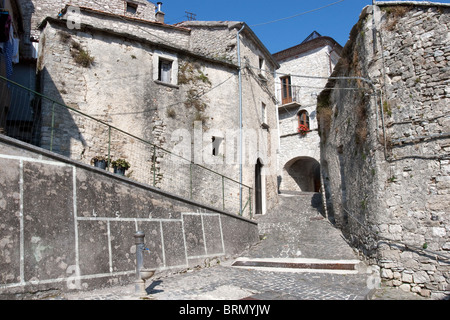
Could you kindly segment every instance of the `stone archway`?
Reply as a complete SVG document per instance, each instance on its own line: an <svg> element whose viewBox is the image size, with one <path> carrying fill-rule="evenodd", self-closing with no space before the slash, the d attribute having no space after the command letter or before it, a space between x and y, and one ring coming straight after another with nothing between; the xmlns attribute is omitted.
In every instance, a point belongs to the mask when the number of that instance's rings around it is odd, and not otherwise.
<svg viewBox="0 0 450 320"><path fill-rule="evenodd" d="M321 184L320 181L320 163L316 159L308 157L297 157L292 159L286 163L283 169L283 173L280 184L279 189L281 193L286 192L319 192Z"/></svg>

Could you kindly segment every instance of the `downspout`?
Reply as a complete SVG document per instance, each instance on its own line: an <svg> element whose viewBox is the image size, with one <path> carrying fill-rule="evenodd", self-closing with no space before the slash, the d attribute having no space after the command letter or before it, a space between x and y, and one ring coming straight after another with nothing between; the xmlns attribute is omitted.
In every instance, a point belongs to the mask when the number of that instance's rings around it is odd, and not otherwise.
<svg viewBox="0 0 450 320"><path fill-rule="evenodd" d="M242 186L243 180L243 164L242 166L243 158L243 140L242 115L243 109L242 104L242 77L241 64L240 41L240 34L245 27L245 22L237 33L237 43L238 65L239 91L239 129L240 133L239 152L239 173L240 193L239 191L240 197L240 215L243 215L242 209L243 207L243 201L242 194L243 190Z"/></svg>

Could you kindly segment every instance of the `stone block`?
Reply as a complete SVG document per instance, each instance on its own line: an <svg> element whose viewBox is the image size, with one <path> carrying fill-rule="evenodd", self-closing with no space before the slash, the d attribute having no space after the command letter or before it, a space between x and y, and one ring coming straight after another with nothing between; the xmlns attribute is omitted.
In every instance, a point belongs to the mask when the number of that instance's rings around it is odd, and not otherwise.
<svg viewBox="0 0 450 320"><path fill-rule="evenodd" d="M205 243L202 225L202 218L200 215L188 214L183 214L184 233L186 241L186 245L187 253L188 257L193 256L201 256L206 255Z"/></svg>
<svg viewBox="0 0 450 320"><path fill-rule="evenodd" d="M168 267L187 266L188 264L186 253L184 236L183 235L183 226L181 221L163 221L162 224L164 246L165 266Z"/></svg>
<svg viewBox="0 0 450 320"><path fill-rule="evenodd" d="M75 264L74 244L75 240L74 228L73 181L72 174L74 170L70 166L51 165L35 162L24 162L23 181L23 211L28 216L24 223L24 242L25 260L24 269L26 280L42 280L53 279L66 276L66 271L68 267Z"/></svg>
<svg viewBox="0 0 450 320"><path fill-rule="evenodd" d="M18 230L20 230L20 190L19 186L20 166L18 160L11 160L3 159L0 168L0 271L0 283L6 284L13 283L20 280L20 236Z"/></svg>
<svg viewBox="0 0 450 320"><path fill-rule="evenodd" d="M405 292L410 292L411 290L411 285L409 284L403 284L399 286L400 289Z"/></svg>
<svg viewBox="0 0 450 320"><path fill-rule="evenodd" d="M108 226L106 221L78 221L78 233L79 237L78 244L80 254L79 255L79 265L81 274L86 275L92 275L110 273L109 256Z"/></svg>
<svg viewBox="0 0 450 320"><path fill-rule="evenodd" d="M426 283L430 281L430 279L427 273L428 272L422 271L418 271L413 274L413 280L415 284L421 284Z"/></svg>
<svg viewBox="0 0 450 320"><path fill-rule="evenodd" d="M220 216L216 215L204 215L203 218L205 237L206 243L206 247L208 255L217 254L222 254L224 251L222 240L222 233L220 223Z"/></svg>
<svg viewBox="0 0 450 320"><path fill-rule="evenodd" d="M394 278L393 273L391 269L382 268L381 271L381 277L387 279L392 279Z"/></svg>

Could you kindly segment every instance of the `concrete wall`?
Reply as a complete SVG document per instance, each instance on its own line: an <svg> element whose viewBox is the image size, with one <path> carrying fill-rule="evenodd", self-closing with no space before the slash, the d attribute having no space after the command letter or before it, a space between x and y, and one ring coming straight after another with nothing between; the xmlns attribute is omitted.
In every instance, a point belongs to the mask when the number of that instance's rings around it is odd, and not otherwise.
<svg viewBox="0 0 450 320"><path fill-rule="evenodd" d="M138 229L146 233L145 242L151 253L144 258L144 266L158 269L157 274L176 271L199 265L203 266L211 260L220 259L238 254L258 241L258 229L256 223L175 196L103 171L0 135L0 297L15 298L28 297L28 293L43 294L58 291L91 289L131 282L135 273L135 249L133 236Z"/></svg>
<svg viewBox="0 0 450 320"><path fill-rule="evenodd" d="M327 192L328 208L350 241L364 253L372 263L379 267L381 276L387 284L427 296L442 298L450 292L450 228L448 182L450 178L448 151L449 137L448 107L450 100L448 90L449 67L448 35L450 6L446 4L441 5L404 2L400 4L390 2L365 9L351 33L351 37L333 76L362 77L372 82L377 90L366 81L354 80L330 81L328 86L334 90L325 90L319 98L319 121L322 145L322 164ZM339 90L351 86L356 90ZM373 38L373 29L377 37Z"/></svg>

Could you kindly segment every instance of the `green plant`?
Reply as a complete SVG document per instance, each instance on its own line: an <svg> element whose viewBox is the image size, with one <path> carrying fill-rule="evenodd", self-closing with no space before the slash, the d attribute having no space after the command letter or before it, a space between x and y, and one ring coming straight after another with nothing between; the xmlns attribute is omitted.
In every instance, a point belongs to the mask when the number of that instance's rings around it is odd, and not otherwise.
<svg viewBox="0 0 450 320"><path fill-rule="evenodd" d="M186 98L184 102L184 106L189 109L193 107L196 111L193 121L201 121L205 125L208 118L202 113L206 111L208 104L202 99L208 89L212 84L207 74L202 71L202 66L200 63L193 61L183 61L179 66L178 81L179 85L186 85ZM167 116L173 118L175 117L175 112L168 110Z"/></svg>
<svg viewBox="0 0 450 320"><path fill-rule="evenodd" d="M392 112L391 105L386 101L384 101L383 104L383 110L389 117L392 116Z"/></svg>
<svg viewBox="0 0 450 320"><path fill-rule="evenodd" d="M86 68L88 68L93 65L95 58L90 55L88 51L82 50L81 49L74 57L76 63Z"/></svg>
<svg viewBox="0 0 450 320"><path fill-rule="evenodd" d="M199 70L198 72L199 74L197 77L197 79L201 81L206 84L211 85L211 81L209 80L208 76L203 73L203 72Z"/></svg>
<svg viewBox="0 0 450 320"><path fill-rule="evenodd" d="M128 162L124 159L118 159L111 162L112 166L112 167L117 168L123 168L127 170L128 169L131 167L130 163Z"/></svg>
<svg viewBox="0 0 450 320"><path fill-rule="evenodd" d="M361 208L364 210L366 210L367 206L366 200L362 200L364 201L361 201Z"/></svg>
<svg viewBox="0 0 450 320"><path fill-rule="evenodd" d="M202 125L205 125L208 118L200 111L198 111L195 113L194 120L192 121L197 122L202 122Z"/></svg>
<svg viewBox="0 0 450 320"><path fill-rule="evenodd" d="M108 162L108 157L106 156L94 156L91 160L91 164L94 164L95 162L104 161Z"/></svg>
<svg viewBox="0 0 450 320"><path fill-rule="evenodd" d="M168 110L167 108L167 116L173 119L177 118L176 117L176 112L173 108L169 108Z"/></svg>
<svg viewBox="0 0 450 320"><path fill-rule="evenodd" d="M184 103L185 107L189 108L194 107L197 111L202 112L206 110L207 106L207 104L203 102L200 98L201 94L195 89L189 89L187 93L187 97L185 102Z"/></svg>
<svg viewBox="0 0 450 320"><path fill-rule="evenodd" d="M72 40L71 44L72 50L71 49L71 54L75 62L79 65L83 67L88 68L92 66L95 60L95 58L91 56L89 52L88 51L83 49L79 43L73 40Z"/></svg>
<svg viewBox="0 0 450 320"><path fill-rule="evenodd" d="M68 44L71 38L71 35L69 33L60 31L59 33L60 41L65 44Z"/></svg>

